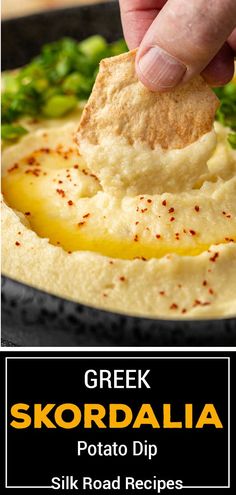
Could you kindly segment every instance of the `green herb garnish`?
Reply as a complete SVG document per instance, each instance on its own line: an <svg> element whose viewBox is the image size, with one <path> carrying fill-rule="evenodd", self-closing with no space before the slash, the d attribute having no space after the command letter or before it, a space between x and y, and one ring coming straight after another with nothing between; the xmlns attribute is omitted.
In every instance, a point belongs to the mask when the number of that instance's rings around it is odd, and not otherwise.
<svg viewBox="0 0 236 495"><path fill-rule="evenodd" d="M226 85L222 87L213 89L220 100L221 104L216 114L216 119L225 126L229 127L234 131L236 131L236 86L235 82L231 82ZM228 135L228 140L231 146L235 149L236 147L236 132Z"/></svg>
<svg viewBox="0 0 236 495"><path fill-rule="evenodd" d="M58 118L72 111L77 105L80 100L86 100L90 95L98 70L100 59L120 54L128 50L123 39L109 45L102 36L94 35L78 43L75 39L65 38L43 46L40 54L24 67L17 71L10 71L3 74L2 115L2 140L14 141L27 132L21 125L11 125L24 116Z"/></svg>
<svg viewBox="0 0 236 495"><path fill-rule="evenodd" d="M26 134L27 134L27 130L21 126L18 126L10 124L3 124L1 127L1 136L3 140L10 141L15 141L19 139L22 136Z"/></svg>

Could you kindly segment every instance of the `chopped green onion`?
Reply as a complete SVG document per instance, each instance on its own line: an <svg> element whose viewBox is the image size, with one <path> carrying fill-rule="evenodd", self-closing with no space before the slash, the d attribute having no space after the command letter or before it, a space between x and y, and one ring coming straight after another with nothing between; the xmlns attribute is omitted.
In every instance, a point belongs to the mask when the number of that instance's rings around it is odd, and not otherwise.
<svg viewBox="0 0 236 495"><path fill-rule="evenodd" d="M91 91L93 84L93 80L90 79L77 72L74 72L69 75L64 81L62 87L63 91L67 94L73 94L77 95L80 99L88 97Z"/></svg>
<svg viewBox="0 0 236 495"><path fill-rule="evenodd" d="M58 118L63 116L72 110L76 107L78 102L76 97L68 95L56 95L49 98L42 109L42 112L46 117L51 118Z"/></svg>
<svg viewBox="0 0 236 495"><path fill-rule="evenodd" d="M88 57L92 58L96 63L106 56L106 51L108 47L106 40L101 36L99 35L95 35L86 39L78 44L78 47L80 51L81 52Z"/></svg>
<svg viewBox="0 0 236 495"><path fill-rule="evenodd" d="M232 148L235 149L236 149L236 133L230 133L228 136L228 141Z"/></svg>
<svg viewBox="0 0 236 495"><path fill-rule="evenodd" d="M18 140L21 137L26 134L27 134L28 131L24 128L22 126L18 126L9 124L3 124L1 127L1 136L3 140L14 141Z"/></svg>
<svg viewBox="0 0 236 495"><path fill-rule="evenodd" d="M110 44L100 35L94 35L80 42L70 38L64 38L57 41L43 46L39 55L28 64L20 69L6 72L3 76L2 113L2 121L3 125L9 125L25 116L56 118L60 117L73 110L79 101L86 101L90 94L98 71L100 60L126 51L127 47L123 39ZM3 139L6 133L4 130Z"/></svg>

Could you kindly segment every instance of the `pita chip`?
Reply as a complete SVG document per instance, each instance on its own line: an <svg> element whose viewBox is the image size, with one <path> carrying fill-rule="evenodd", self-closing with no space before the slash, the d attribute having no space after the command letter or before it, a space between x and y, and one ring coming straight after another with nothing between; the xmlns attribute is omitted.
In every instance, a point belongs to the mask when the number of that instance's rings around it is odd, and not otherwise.
<svg viewBox="0 0 236 495"><path fill-rule="evenodd" d="M76 137L80 152L92 172L97 175L104 190L108 192L131 195L149 193L177 192L191 188L199 177L207 171L207 162L215 146L215 135L213 129L213 123L218 101L214 93L201 76L168 92L150 92L138 79L135 69L135 60L136 50L112 58L104 59L100 64L99 72L91 95L83 112Z"/></svg>

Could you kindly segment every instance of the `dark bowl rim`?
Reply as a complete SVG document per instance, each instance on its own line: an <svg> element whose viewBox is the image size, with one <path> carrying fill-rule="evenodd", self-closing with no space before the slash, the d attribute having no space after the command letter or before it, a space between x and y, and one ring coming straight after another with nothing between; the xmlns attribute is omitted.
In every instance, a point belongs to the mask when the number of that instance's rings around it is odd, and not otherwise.
<svg viewBox="0 0 236 495"><path fill-rule="evenodd" d="M215 317L203 318L180 318L178 319L161 317L155 318L143 315L143 316L135 315L104 309L99 307L93 306L57 295L38 288L34 286L17 280L3 273L1 273L2 280L6 279L19 286L33 290L37 293L42 295L42 297L49 296L57 300L62 300L63 302L72 304L87 308L89 310L97 311L106 315L112 315L129 319L134 319L138 321L143 320L147 320L153 322L170 322L174 324L190 325L192 324L201 325L207 322L217 324L217 322L231 321L236 321L236 316ZM36 20L45 15L49 17L62 14L64 12L74 12L83 9L87 9L95 6L99 8L105 6L109 8L115 5L119 6L117 0L110 0L108 1L92 3L87 4L83 3L79 5L65 7L48 10L39 11L29 14L6 18L1 20L1 24L6 25L12 22L16 22L22 20L30 21L32 19Z"/></svg>
<svg viewBox="0 0 236 495"><path fill-rule="evenodd" d="M207 322L217 324L217 322L232 321L236 321L236 316L217 317L213 318L212 317L206 318L187 318L189 319L182 318L176 319L172 318L162 317L155 318L143 315L136 315L124 313L112 310L109 310L87 304L57 295L38 288L34 286L17 280L3 273L1 275L2 280L6 279L19 286L36 291L37 294L43 296L41 297L49 296L59 301L62 301L67 304L68 303L83 307L93 311L98 311L107 315L112 315L116 317L121 317L129 319L134 319L138 321L145 320L155 323L159 321L162 322L170 322L177 325L188 325L195 324L199 326Z"/></svg>

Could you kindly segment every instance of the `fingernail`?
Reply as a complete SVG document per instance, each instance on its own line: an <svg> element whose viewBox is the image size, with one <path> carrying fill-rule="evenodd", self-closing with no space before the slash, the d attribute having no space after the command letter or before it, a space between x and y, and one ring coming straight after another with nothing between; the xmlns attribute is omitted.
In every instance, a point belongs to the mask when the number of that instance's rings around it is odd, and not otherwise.
<svg viewBox="0 0 236 495"><path fill-rule="evenodd" d="M138 63L139 68L145 79L157 90L159 89L172 88L181 81L187 69L186 66L170 55L158 46L150 48L140 59Z"/></svg>

